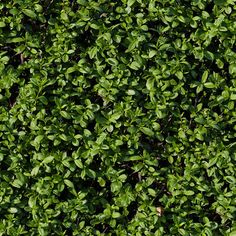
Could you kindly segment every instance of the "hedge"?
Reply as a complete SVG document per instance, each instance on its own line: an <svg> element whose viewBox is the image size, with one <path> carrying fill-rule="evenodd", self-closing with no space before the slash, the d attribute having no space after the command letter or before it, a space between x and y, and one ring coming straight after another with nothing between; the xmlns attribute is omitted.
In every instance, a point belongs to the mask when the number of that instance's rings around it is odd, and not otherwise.
<svg viewBox="0 0 236 236"><path fill-rule="evenodd" d="M235 172L236 154L236 6L236 0L117 0L1 0L0 6L0 235L87 235L152 236L169 235L198 236L236 235L236 176Z"/></svg>

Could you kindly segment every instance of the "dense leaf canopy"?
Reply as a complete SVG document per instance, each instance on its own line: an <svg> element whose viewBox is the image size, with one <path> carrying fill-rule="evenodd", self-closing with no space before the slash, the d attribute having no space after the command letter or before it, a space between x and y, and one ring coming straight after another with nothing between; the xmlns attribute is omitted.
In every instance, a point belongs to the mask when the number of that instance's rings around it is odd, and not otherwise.
<svg viewBox="0 0 236 236"><path fill-rule="evenodd" d="M236 154L236 6L236 0L120 0L0 0L0 235L105 235L134 236L169 235L198 236L236 235L236 176L235 172Z"/></svg>

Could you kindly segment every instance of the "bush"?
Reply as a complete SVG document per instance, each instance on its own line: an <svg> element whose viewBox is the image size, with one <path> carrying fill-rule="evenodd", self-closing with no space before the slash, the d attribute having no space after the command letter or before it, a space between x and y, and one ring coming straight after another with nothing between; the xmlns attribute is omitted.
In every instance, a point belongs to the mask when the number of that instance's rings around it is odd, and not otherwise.
<svg viewBox="0 0 236 236"><path fill-rule="evenodd" d="M1 0L0 5L0 110L0 235L134 235L138 236L147 235L201 235L212 236L223 235L236 236L236 177L235 172L236 152L236 113L235 109L236 91L236 4L236 0L196 0L192 1L176 0L126 0L118 1L98 0L57 1L23 0Z"/></svg>

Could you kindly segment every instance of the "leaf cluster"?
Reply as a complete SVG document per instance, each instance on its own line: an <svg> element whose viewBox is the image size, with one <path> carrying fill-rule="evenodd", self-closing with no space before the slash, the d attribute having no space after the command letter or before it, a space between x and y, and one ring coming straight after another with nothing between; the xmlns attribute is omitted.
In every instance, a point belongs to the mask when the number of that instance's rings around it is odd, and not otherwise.
<svg viewBox="0 0 236 236"><path fill-rule="evenodd" d="M236 113L235 109L236 91L236 4L236 0L198 0L192 1L176 0L126 0L118 1L98 0L63 0L59 1L23 0L1 0L0 6L0 235L117 235L121 236L132 235L180 235L184 236L197 235L215 236L220 235L236 236L236 177L235 172L236 154Z"/></svg>

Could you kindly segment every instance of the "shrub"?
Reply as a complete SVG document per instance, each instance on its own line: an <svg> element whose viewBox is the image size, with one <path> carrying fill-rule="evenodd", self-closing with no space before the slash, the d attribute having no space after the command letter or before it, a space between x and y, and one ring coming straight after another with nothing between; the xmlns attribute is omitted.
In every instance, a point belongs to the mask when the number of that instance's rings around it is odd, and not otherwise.
<svg viewBox="0 0 236 236"><path fill-rule="evenodd" d="M0 235L134 235L138 236L147 235L214 235L236 236L236 178L235 174L236 120L235 104L236 96L236 49L235 44L236 22L236 0L196 0L192 1L176 0L126 0L118 1L98 0L57 1L23 0L1 0L0 5L0 94Z"/></svg>

